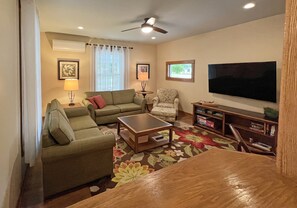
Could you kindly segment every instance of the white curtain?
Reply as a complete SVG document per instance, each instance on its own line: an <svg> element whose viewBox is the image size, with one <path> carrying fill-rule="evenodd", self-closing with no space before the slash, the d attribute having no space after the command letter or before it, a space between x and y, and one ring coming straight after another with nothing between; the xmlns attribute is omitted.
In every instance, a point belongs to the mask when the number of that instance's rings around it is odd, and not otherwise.
<svg viewBox="0 0 297 208"><path fill-rule="evenodd" d="M21 56L22 64L22 100L23 118L22 122L23 126L23 133L22 131L24 146L25 158L25 162L32 166L33 166L40 149L40 143L42 127L42 111L41 88L41 80L40 45L40 33L38 12L36 7L35 0L21 0L21 26L22 58Z"/></svg>
<svg viewBox="0 0 297 208"><path fill-rule="evenodd" d="M128 88L129 84L129 48L116 46L105 45L103 46L92 46L91 60L93 64L91 68L91 75L90 79L91 87L90 85L91 90L102 91L120 90Z"/></svg>
<svg viewBox="0 0 297 208"><path fill-rule="evenodd" d="M90 66L91 64L90 73L90 91L95 91L96 79L95 80L96 68L95 66L96 62L95 64L96 60L95 57L96 51L96 47L92 45L90 47Z"/></svg>

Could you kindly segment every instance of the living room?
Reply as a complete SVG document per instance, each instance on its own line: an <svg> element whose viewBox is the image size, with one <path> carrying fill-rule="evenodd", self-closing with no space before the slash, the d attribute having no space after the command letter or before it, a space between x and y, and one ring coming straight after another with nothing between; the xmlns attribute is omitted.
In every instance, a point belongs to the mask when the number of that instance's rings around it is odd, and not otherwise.
<svg viewBox="0 0 297 208"><path fill-rule="evenodd" d="M291 99L295 89L294 73L292 71L294 67L292 50L295 31L285 34L285 26L293 28L296 17L290 11L296 7L296 1L286 1L288 18L285 14L285 2L280 0L248 2L244 0L235 2L227 0L217 5L216 0L206 3L202 1L173 2L141 1L117 2L116 0L107 2L102 1L83 3L76 1L67 2L38 0L30 1L38 11L40 31L40 72L39 76L40 86L40 118L46 119L48 103L56 99L63 105L67 116L71 115L69 102L74 102L80 108L88 109L90 116L97 124L103 134L113 132L116 142L113 151L113 172L111 176L112 185L103 180L111 180L107 178L97 178L96 182L91 181L63 190L48 197L43 196L42 180L45 185L42 170L42 162L38 150L33 157L33 163L23 158L28 152L28 141L21 139L22 131L31 127L24 124L24 117L30 122L30 114L24 114L25 110L20 107L28 101L21 99L27 95L20 93L27 89L20 80L25 79L30 82L29 75L23 76L20 67L29 63L22 58L29 56L17 43L26 48L26 39L19 41L19 32L18 5L25 2L5 2L5 17L1 25L6 25L9 19L11 24L6 32L3 44L9 53L1 55L3 76L8 80L2 80L1 97L8 100L3 107L1 138L6 138L0 143L3 160L1 178L1 206L6 207L54 206L68 206L87 198L94 200L76 206L85 206L89 203L99 207L99 201L106 197L105 206L118 206L115 202L109 201L106 191L116 196L137 183L131 183L114 188L120 179L115 176L122 162L129 160L134 165L139 161L142 168L146 167L150 177L161 175L179 165L186 167L193 158L212 158L212 152L200 154L218 144L220 149L228 149L235 153L238 148L236 141L224 137L228 119L232 119L229 111L215 109L217 104L261 115L255 118L241 112L239 117L278 125L277 135L259 137L276 139L270 148L274 154L271 164L280 175L272 174L276 184L283 182L286 186L295 180L297 172L293 165L292 159L296 158L296 152L292 149L297 133L294 129L295 101ZM90 103L85 104L86 92L105 90L100 90L96 66L96 59L101 49L107 46L117 47L129 54L125 60L124 82L120 89L134 89L134 95L140 97L148 106L140 111L160 117L153 105L160 89L172 89L178 93L178 110L174 111L173 122L167 120L168 125L173 125L164 137L170 138L168 144L149 150L141 151L141 147L117 136L117 121L119 126L118 133L123 127L130 128L125 119L117 120L118 116L110 122L101 121L89 108ZM209 64L258 63L271 62L276 63L274 71L276 77L274 94L276 101L272 102L222 94L209 92ZM214 102L208 109L215 110L225 116L222 134L218 134L206 128L192 127L196 123L193 103L202 101ZM194 60L194 66L191 75L194 81L170 80L167 62L184 61ZM61 78L59 62L77 62L76 74L78 89L70 93L64 90L65 78ZM211 137L211 141L201 147L182 139L186 132L199 133L199 139ZM59 41L66 43L80 43L84 51L74 53L75 47L59 52ZM279 111L279 120L263 118L265 106ZM139 65L148 66L148 76L144 82L140 80ZM143 23L147 24L151 21L155 22L150 26L157 27L150 33L142 33L141 28ZM125 100L130 93L113 95L113 104L117 98ZM289 206L297 199L293 196L292 200L276 201L275 204L284 203ZM168 207L174 200L167 203L156 200L155 206ZM195 200L187 205L197 205L211 206L211 202L199 203ZM151 178L145 176L136 180L142 185ZM288 187L287 200L295 191L294 187ZM221 207L236 206L243 207L249 205L229 203ZM141 84L145 84L146 97L143 95ZM22 29L21 37L31 33ZM254 4L250 9L243 8L248 3ZM10 68L12 73L8 74L3 68ZM149 153L159 154L157 159ZM268 205L261 201L257 206ZM135 201L122 206L132 206ZM108 107L108 99L102 95ZM191 144L191 150L183 144ZM265 162L267 156L261 156ZM165 123L162 130L168 127ZM147 208L154 205L148 203ZM77 15L70 16L75 11ZM48 170L43 165L43 171ZM10 90L2 92L4 88ZM184 204L177 207L188 206ZM70 95L74 100L69 100Z"/></svg>

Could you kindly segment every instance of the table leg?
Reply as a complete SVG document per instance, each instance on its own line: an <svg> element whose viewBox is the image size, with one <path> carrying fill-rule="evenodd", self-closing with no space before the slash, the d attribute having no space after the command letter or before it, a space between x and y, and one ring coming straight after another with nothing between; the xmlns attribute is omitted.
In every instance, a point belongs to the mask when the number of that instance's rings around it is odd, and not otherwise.
<svg viewBox="0 0 297 208"><path fill-rule="evenodd" d="M135 148L135 153L138 153L138 136L135 135L135 144L134 142Z"/></svg>
<svg viewBox="0 0 297 208"><path fill-rule="evenodd" d="M173 137L172 133L173 134L172 132L172 128L170 128L169 131L169 143L173 142L172 141L172 135Z"/></svg>
<svg viewBox="0 0 297 208"><path fill-rule="evenodd" d="M147 103L146 105L146 109L149 113L150 111Z"/></svg>
<svg viewBox="0 0 297 208"><path fill-rule="evenodd" d="M118 122L117 127L117 134L120 135L120 124L121 126L120 122Z"/></svg>

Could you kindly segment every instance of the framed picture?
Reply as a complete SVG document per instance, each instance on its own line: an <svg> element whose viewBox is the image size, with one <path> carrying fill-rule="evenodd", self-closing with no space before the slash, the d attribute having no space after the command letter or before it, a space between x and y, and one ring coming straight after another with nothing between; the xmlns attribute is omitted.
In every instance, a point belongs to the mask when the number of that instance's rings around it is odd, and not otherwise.
<svg viewBox="0 0 297 208"><path fill-rule="evenodd" d="M75 60L58 60L58 78L59 80L72 79L79 79L79 61Z"/></svg>
<svg viewBox="0 0 297 208"><path fill-rule="evenodd" d="M148 73L148 78L150 78L150 64L136 64L136 79L138 79L138 77L139 73L146 72Z"/></svg>

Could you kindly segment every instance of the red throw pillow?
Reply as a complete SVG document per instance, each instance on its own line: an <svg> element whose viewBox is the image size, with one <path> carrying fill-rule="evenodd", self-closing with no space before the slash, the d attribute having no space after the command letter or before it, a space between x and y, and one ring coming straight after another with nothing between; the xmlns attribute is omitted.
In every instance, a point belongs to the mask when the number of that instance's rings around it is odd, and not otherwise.
<svg viewBox="0 0 297 208"><path fill-rule="evenodd" d="M96 95L98 96L94 96L94 100L97 105L99 108L100 109L104 108L106 106L106 102L105 101L101 95Z"/></svg>
<svg viewBox="0 0 297 208"><path fill-rule="evenodd" d="M92 104L94 107L94 109L98 109L98 107L95 101L95 97L93 96L94 97L90 97L86 99L89 100Z"/></svg>

